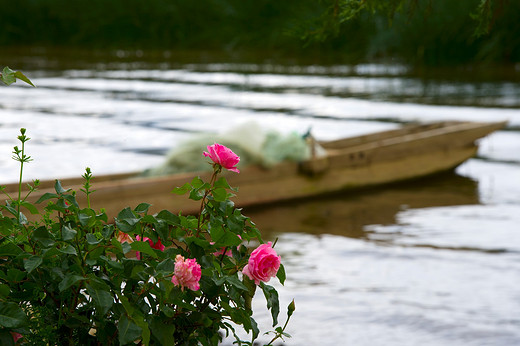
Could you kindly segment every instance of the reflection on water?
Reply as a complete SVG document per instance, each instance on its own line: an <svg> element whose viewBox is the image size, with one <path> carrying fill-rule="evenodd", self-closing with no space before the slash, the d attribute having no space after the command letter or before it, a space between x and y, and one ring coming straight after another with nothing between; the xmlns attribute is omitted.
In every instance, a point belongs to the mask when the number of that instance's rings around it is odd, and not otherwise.
<svg viewBox="0 0 520 346"><path fill-rule="evenodd" d="M147 62L137 55L120 54L116 61L104 55L69 54L49 57L43 52L34 56L1 51L0 60L12 68L24 70L38 87L32 90L20 84L0 89L0 183L16 181L19 167L9 159L20 127L26 127L31 138L27 150L35 160L24 168L28 179L80 176L87 165L97 174L142 170L162 163L167 151L196 132L218 132L249 121L284 132L304 133L310 128L317 139L326 140L395 128L406 122L444 120L509 121L508 127L482 140L478 155L450 174L397 185L258 209L245 210L265 233L265 239L279 238L275 249L282 255L288 276L285 287L279 287L282 309L295 297L297 309L287 331L294 336L287 345L430 346L503 346L520 345L519 293L520 271L520 80L517 70L492 71L483 79L456 71L430 71L434 78L425 78L404 66L369 64L352 66L334 65L266 63L220 59L214 56L164 53ZM261 294L254 299L263 331L271 327Z"/></svg>
<svg viewBox="0 0 520 346"><path fill-rule="evenodd" d="M330 234L363 239L372 239L370 233L364 226L376 224L381 225L396 224L398 212L405 210L432 207L479 204L477 182L469 178L463 177L450 172L439 176L430 177L414 181L359 191L352 191L342 192L332 196L317 197L302 201L280 204L274 206L245 209L244 213L252 218L261 230L266 233L275 232L303 232L315 234Z"/></svg>

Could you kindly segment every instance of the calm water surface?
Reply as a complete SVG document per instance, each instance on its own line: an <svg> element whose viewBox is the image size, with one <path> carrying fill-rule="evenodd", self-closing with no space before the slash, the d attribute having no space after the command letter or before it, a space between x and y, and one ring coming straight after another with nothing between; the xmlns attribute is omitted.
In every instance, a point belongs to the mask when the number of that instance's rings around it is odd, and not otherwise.
<svg viewBox="0 0 520 346"><path fill-rule="evenodd" d="M26 127L31 138L27 151L35 159L27 168L27 179L80 176L87 165L97 174L140 170L160 164L168 150L195 133L225 131L250 120L282 132L305 133L310 127L317 139L331 139L395 128L412 121L457 120L493 121L509 120L508 127L482 140L478 156L458 167L454 173L410 183L364 191L246 211L257 222L268 238L278 237L277 249L283 258L288 276L285 287L279 287L282 309L294 298L297 309L287 331L294 336L286 341L288 345L504 345L520 345L520 100L519 72L510 80L479 81L443 79L426 80L415 77L403 66L368 65L340 66L214 63L210 64L175 63L153 64L96 64L71 66L70 60L62 70L54 60L51 70L43 60L36 65L25 62L24 70L39 88L33 89L20 85L0 89L0 184L16 181L18 167L9 157L20 127ZM265 301L259 295L255 302L263 330L269 328L269 317L264 311Z"/></svg>

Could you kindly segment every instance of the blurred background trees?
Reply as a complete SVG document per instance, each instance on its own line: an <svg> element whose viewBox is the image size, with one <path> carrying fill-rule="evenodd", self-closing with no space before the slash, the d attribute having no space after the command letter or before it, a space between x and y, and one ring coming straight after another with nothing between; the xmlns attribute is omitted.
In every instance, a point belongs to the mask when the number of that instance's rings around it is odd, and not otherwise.
<svg viewBox="0 0 520 346"><path fill-rule="evenodd" d="M520 62L520 1L496 0L297 0L258 0L252 1L234 0L29 0L0 0L2 12L2 28L0 38L0 47L27 46L108 49L183 50L258 51L289 55L332 57L347 62L392 60L417 65L451 65L478 62L506 64Z"/></svg>

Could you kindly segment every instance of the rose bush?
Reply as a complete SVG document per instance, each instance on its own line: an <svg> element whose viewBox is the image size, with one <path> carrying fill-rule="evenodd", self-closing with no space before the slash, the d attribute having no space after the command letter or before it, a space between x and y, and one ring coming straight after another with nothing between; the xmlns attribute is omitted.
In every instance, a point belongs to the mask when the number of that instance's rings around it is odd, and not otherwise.
<svg viewBox="0 0 520 346"><path fill-rule="evenodd" d="M113 221L104 211L92 209L90 203L92 173L87 167L81 192L86 194L86 206L79 206L75 192L63 187L59 181L55 181L54 192L42 194L36 204L46 203L42 210L28 202L28 196L37 189L39 182L34 181L25 197L21 195L21 183L24 167L31 159L24 151L28 139L23 128L19 137L22 146L13 148L14 158L20 162L20 182L17 196L11 196L2 188L7 198L6 204L0 207L0 339L2 345L121 345L136 343L146 345L218 345L226 336L233 336L237 345L253 345L260 332L252 315L251 300L258 286L264 294L273 320L274 335L270 343L286 335L285 328L294 309L294 302L289 304L286 323L278 327L279 303L275 288L266 284L274 275L284 284L285 271L271 243L264 244L259 229L235 207L231 199L236 191L219 174L223 168L236 172L239 158L229 149L216 144L208 147L207 155L213 161L214 173L209 183L197 177L172 192L185 194L201 203L199 215L183 215L164 210L152 215L148 212L150 205L146 203L121 210ZM236 328L243 328L251 337L246 342L238 336ZM247 245L250 241L259 242L258 248L251 253ZM24 212L35 214L36 221L29 221Z"/></svg>

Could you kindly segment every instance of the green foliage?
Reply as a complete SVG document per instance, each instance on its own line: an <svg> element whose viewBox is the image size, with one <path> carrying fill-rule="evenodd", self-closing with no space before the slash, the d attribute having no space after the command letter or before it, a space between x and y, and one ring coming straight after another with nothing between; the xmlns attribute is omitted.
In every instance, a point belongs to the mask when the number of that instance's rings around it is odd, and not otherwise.
<svg viewBox="0 0 520 346"><path fill-rule="evenodd" d="M30 345L124 345L139 342L146 345L217 345L225 335L234 334L239 345L251 345L260 333L253 318L250 302L256 287L247 277L242 277L241 270L248 263L249 250L244 244L252 240L263 242L258 229L229 199L232 189L224 178L216 179L220 169L216 169L211 182L207 183L198 178L176 190L202 202L199 216L177 215L165 210L153 215L147 213L150 205L146 203L120 211L114 223L107 223L107 214L77 204L76 193L56 182L53 193L42 194L37 203L47 203L37 221L30 221L23 215L23 210L38 211L30 203L22 203L27 197L9 198L0 216L0 336L3 344L13 344L11 332L23 335L18 343ZM201 267L200 289L193 290L174 284L172 280L178 255L195 260ZM274 288L262 283L261 287L267 300L267 307L272 313L275 338L286 336L285 327L276 327L279 308L278 294ZM29 161L23 145L28 139L23 128L20 138L23 149L15 149L15 158L22 164ZM92 174L88 168L83 176L85 183L82 192L88 195L93 192L91 184ZM251 341L241 341L236 332L239 326L251 335ZM283 267L279 277L282 284L285 278ZM160 242L164 245L164 249L155 246ZM224 254L232 248L232 256Z"/></svg>
<svg viewBox="0 0 520 346"><path fill-rule="evenodd" d="M57 47L144 50L216 50L240 54L248 51L265 52L261 58L271 59L285 54L292 58L355 62L368 59L397 58L406 63L433 65L460 64L475 62L513 63L520 61L520 1L498 0L321 0L251 1L229 0L192 1L150 0L79 0L75 1L57 0L36 1L26 0L0 0L0 7L10 14L2 19L3 28L0 32L0 45L5 46L51 46L55 52ZM172 56L178 58L175 51Z"/></svg>
<svg viewBox="0 0 520 346"><path fill-rule="evenodd" d="M34 85L22 72L18 71L14 71L8 67L6 65L0 74L0 79L4 84L9 85L16 82L17 79L21 80L30 85L34 87Z"/></svg>

